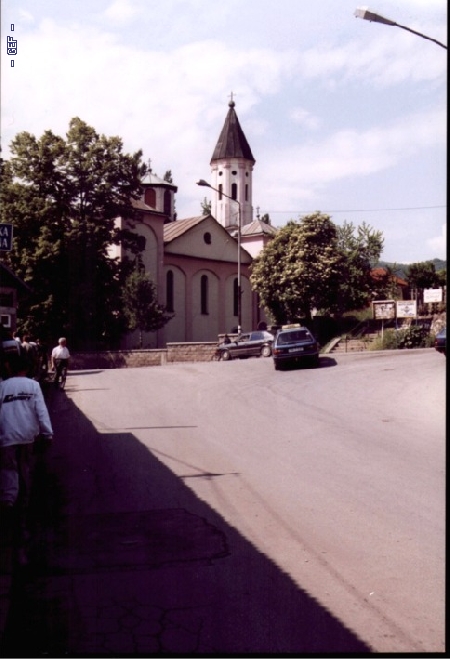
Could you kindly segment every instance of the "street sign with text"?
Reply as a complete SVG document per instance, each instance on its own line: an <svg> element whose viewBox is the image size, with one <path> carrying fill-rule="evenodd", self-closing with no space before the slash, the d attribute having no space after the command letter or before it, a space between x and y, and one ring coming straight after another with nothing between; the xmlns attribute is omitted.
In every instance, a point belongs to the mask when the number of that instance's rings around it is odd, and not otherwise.
<svg viewBox="0 0 450 659"><path fill-rule="evenodd" d="M0 250L5 251L11 251L12 247L13 233L13 225L11 224L0 223Z"/></svg>
<svg viewBox="0 0 450 659"><path fill-rule="evenodd" d="M414 300L404 300L396 302L397 312L397 318L417 318L417 302Z"/></svg>
<svg viewBox="0 0 450 659"><path fill-rule="evenodd" d="M442 288L437 288L433 289L424 289L423 294L423 299L424 303L429 303L442 302Z"/></svg>

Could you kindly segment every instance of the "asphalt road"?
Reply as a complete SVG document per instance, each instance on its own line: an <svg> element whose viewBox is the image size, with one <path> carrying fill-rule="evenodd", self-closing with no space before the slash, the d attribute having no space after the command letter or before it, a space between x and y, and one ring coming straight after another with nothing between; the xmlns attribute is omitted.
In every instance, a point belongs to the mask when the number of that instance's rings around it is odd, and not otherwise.
<svg viewBox="0 0 450 659"><path fill-rule="evenodd" d="M100 477L82 466L82 451L66 474L66 514L134 513L149 510L179 506L185 486L302 589L375 652L444 652L445 460L445 358L431 349L321 357L320 367L275 372L271 359L167 365L153 368L71 372L66 386L67 404L52 402L53 414L77 408L105 441L109 473ZM176 479L159 478L157 469L147 474L141 451L169 469ZM127 452L122 440L133 437Z"/></svg>

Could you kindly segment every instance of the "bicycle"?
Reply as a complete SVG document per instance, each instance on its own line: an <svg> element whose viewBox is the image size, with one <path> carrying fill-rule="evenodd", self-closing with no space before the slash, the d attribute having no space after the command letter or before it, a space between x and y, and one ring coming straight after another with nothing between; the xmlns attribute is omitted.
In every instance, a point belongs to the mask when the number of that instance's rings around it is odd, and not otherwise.
<svg viewBox="0 0 450 659"><path fill-rule="evenodd" d="M64 390L66 384L67 374L67 363L60 363L63 362L67 362L67 360L56 360L54 376L53 381L55 388L59 389Z"/></svg>
<svg viewBox="0 0 450 659"><path fill-rule="evenodd" d="M62 390L64 390L66 384L67 374L67 368L65 365L61 370L61 377L59 383L59 388Z"/></svg>

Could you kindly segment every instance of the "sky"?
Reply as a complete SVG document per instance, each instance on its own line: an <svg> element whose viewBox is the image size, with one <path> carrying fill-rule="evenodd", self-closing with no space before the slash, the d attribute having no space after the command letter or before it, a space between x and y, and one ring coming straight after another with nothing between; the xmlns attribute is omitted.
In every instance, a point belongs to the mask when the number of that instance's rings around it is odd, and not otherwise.
<svg viewBox="0 0 450 659"><path fill-rule="evenodd" d="M177 189L176 206L178 220L199 215L207 189L196 186L198 179L210 180L210 159L227 115L231 92L239 120L254 155L253 192L254 217L268 213L274 227L316 211L329 214L334 223L367 224L384 234L383 260L400 264L446 258L447 124L447 51L436 43L396 26L388 26L354 17L359 0L230 0L223 3L195 0L1 0L1 136L3 157L9 159L11 139L24 130L39 138L47 129L65 138L71 118L80 117L100 134L121 136L125 152L143 151L143 158L161 178L170 169ZM447 0L373 0L369 10L447 45ZM7 54L7 36L16 40L17 54Z"/></svg>

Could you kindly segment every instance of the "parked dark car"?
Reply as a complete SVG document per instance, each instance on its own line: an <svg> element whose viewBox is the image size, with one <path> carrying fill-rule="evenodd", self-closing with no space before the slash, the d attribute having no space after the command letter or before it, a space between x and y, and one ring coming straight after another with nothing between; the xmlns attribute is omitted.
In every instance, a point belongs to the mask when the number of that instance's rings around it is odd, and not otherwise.
<svg viewBox="0 0 450 659"><path fill-rule="evenodd" d="M446 355L446 327L436 334L435 341L435 349L439 352L444 353L442 354Z"/></svg>
<svg viewBox="0 0 450 659"><path fill-rule="evenodd" d="M220 344L217 349L216 355L220 360L227 361L234 358L244 358L254 356L270 357L272 353L272 344L274 340L274 336L270 332L264 331L255 331L253 332L241 334L238 338L227 343Z"/></svg>
<svg viewBox="0 0 450 659"><path fill-rule="evenodd" d="M310 331L305 327L298 325L292 325L288 326L284 326L277 333L272 349L274 366L278 371L281 367L298 363L306 363L315 367L318 365L319 357L319 346L316 340Z"/></svg>

